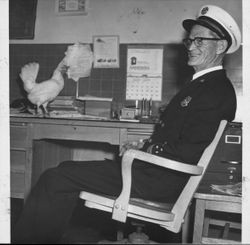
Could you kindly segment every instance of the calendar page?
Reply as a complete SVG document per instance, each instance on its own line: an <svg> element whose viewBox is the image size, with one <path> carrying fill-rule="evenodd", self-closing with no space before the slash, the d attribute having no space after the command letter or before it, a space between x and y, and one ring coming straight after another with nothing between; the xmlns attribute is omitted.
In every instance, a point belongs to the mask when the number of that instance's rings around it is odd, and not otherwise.
<svg viewBox="0 0 250 245"><path fill-rule="evenodd" d="M140 47L136 46L132 46L128 47L127 58L127 64L126 97L127 100L132 100L151 99L157 101L161 101L162 97L162 77L163 55L163 45L151 45L147 46L145 45Z"/></svg>
<svg viewBox="0 0 250 245"><path fill-rule="evenodd" d="M161 101L162 97L162 77L127 77L126 100L140 100L144 98L149 100L151 99L155 101Z"/></svg>

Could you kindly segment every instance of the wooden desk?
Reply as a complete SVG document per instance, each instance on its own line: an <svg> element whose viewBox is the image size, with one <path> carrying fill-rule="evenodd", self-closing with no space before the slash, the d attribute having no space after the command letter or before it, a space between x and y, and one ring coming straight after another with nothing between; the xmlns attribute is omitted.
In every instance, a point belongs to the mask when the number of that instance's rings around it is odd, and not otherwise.
<svg viewBox="0 0 250 245"><path fill-rule="evenodd" d="M228 243L235 244L241 242L234 241L227 239L209 238L208 235L209 224L215 224L221 226L225 226L226 222L221 220L213 220L213 222L210 222L209 217L205 218L205 211L210 210L222 212L231 213L241 214L241 197L235 196L224 195L216 194L209 192L209 190L205 191L199 190L195 193L194 197L196 201L195 212L194 228L193 239L193 243L198 244L206 244L219 243L217 244ZM232 228L241 229L241 224L235 222L231 222L230 227ZM229 229L229 227L226 228Z"/></svg>
<svg viewBox="0 0 250 245"><path fill-rule="evenodd" d="M60 161L72 159L72 145L65 143L74 141L99 142L105 142L109 144L121 146L124 141L148 138L152 134L153 130L154 124L150 123L137 123L133 122L107 121L87 120L71 119L61 119L26 117L15 117L11 116L10 121L10 136L11 170L11 197L20 198L25 198L29 192L32 185L43 171L47 168L57 165ZM42 147L34 147L35 143Z"/></svg>

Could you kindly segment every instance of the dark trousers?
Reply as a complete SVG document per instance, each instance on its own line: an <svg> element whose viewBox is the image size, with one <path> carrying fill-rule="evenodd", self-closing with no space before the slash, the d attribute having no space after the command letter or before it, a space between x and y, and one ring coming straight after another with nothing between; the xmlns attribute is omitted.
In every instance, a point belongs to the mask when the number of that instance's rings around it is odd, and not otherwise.
<svg viewBox="0 0 250 245"><path fill-rule="evenodd" d="M79 192L83 190L117 196L120 192L122 187L121 168L120 164L116 162L108 160L103 161L79 162L68 161L62 163L57 167L46 170L40 177L27 199L21 216L15 227L12 236L12 243L57 243L61 236L71 217L78 200ZM173 201L179 193L186 178L186 177L173 172L169 174L165 169L138 161L133 164L131 196L150 200L165 201ZM179 188L174 187L177 182Z"/></svg>

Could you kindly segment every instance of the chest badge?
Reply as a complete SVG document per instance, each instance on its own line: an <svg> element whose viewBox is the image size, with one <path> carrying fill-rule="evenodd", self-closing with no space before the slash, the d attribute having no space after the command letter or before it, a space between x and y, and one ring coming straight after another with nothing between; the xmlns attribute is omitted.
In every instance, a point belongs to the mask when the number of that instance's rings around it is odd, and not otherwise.
<svg viewBox="0 0 250 245"><path fill-rule="evenodd" d="M190 102L192 99L192 97L191 96L186 96L188 97L184 98L184 100L180 102L182 103L180 103L182 107L187 107Z"/></svg>

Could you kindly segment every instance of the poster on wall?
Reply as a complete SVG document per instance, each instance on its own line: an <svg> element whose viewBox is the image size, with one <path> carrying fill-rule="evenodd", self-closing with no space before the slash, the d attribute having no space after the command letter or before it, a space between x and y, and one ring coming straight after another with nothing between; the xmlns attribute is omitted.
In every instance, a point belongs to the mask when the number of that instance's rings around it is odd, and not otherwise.
<svg viewBox="0 0 250 245"><path fill-rule="evenodd" d="M94 68L119 68L119 36L94 36L93 39L94 60Z"/></svg>
<svg viewBox="0 0 250 245"><path fill-rule="evenodd" d="M161 101L162 97L162 81L163 59L163 45L158 45L154 46L148 45L150 46L129 46L127 54L127 69L126 92L126 100L132 100L151 99L155 101Z"/></svg>
<svg viewBox="0 0 250 245"><path fill-rule="evenodd" d="M55 3L55 11L57 15L86 15L87 13L88 0L56 0Z"/></svg>

